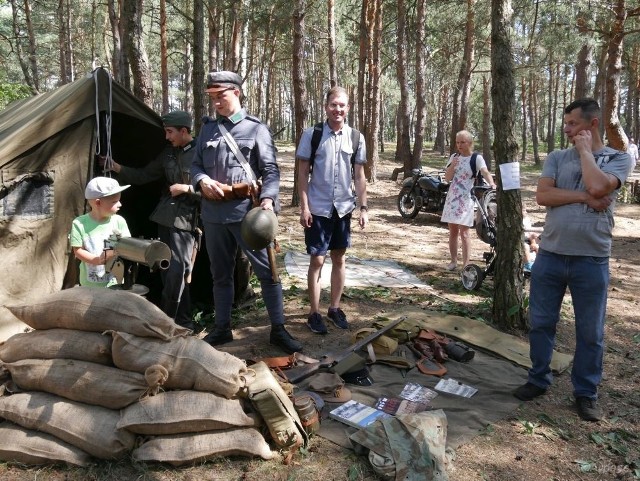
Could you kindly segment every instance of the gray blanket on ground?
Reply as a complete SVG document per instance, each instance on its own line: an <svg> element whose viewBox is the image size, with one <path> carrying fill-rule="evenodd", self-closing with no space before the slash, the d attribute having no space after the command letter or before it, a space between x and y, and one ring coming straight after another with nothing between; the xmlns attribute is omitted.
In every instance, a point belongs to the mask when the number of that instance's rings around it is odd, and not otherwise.
<svg viewBox="0 0 640 481"><path fill-rule="evenodd" d="M519 401L512 395L512 391L526 380L526 370L502 359L496 358L481 352L476 352L474 359L468 363L460 363L450 360L445 363L448 371L444 378L452 378L479 390L470 398L439 392L430 405L435 409L443 409L447 417L448 424L447 447L454 448L470 440L484 430L488 425L508 416L519 406ZM375 382L371 387L346 385L352 393L352 398L367 405L373 406L379 397L398 397L406 382L415 382L433 390L440 378L424 375L414 368L407 372L404 377L399 369L384 365L376 364L370 367L371 376ZM322 420L321 428L318 435L342 446L352 448L351 441L347 438L356 429L327 417ZM327 403L322 416L327 416L329 411L340 404ZM303 380L301 387L306 387ZM410 354L406 356L411 359Z"/></svg>

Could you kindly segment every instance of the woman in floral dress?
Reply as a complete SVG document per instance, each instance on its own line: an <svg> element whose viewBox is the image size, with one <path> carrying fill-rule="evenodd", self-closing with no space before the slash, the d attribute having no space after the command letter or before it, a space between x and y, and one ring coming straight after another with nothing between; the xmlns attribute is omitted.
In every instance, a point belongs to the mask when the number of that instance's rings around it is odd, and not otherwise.
<svg viewBox="0 0 640 481"><path fill-rule="evenodd" d="M473 136L465 129L456 134L456 153L449 158L446 168L445 179L450 184L441 219L442 222L447 222L449 227L449 246L451 261L446 267L450 271L456 270L457 264L458 238L462 247L462 263L463 267L469 263L470 251L471 244L469 234L469 228L473 226L474 220L474 203L471 196L471 189L475 183L470 163L473 145ZM495 184L482 156L477 153L476 162L476 171L480 173L491 187L495 189Z"/></svg>

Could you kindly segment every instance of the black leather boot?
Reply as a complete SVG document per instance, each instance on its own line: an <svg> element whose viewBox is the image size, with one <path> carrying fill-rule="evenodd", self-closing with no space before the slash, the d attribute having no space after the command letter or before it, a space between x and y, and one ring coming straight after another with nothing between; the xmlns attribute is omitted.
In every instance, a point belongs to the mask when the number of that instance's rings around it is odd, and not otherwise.
<svg viewBox="0 0 640 481"><path fill-rule="evenodd" d="M283 325L272 325L270 335L270 343L279 347L289 354L302 351L303 347L301 343L293 338Z"/></svg>
<svg viewBox="0 0 640 481"><path fill-rule="evenodd" d="M230 326L226 325L227 326L217 326L209 333L202 339L212 346L221 345L233 341L233 335Z"/></svg>

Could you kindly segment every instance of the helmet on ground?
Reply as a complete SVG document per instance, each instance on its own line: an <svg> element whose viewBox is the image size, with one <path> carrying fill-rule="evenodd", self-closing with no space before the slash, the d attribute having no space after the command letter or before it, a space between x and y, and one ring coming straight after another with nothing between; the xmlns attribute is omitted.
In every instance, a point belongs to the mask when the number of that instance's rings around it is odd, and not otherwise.
<svg viewBox="0 0 640 481"><path fill-rule="evenodd" d="M259 207L255 207L246 214L241 224L241 237L248 247L254 250L259 250L267 247L276 237L278 226L278 221L274 212L270 210L266 210Z"/></svg>

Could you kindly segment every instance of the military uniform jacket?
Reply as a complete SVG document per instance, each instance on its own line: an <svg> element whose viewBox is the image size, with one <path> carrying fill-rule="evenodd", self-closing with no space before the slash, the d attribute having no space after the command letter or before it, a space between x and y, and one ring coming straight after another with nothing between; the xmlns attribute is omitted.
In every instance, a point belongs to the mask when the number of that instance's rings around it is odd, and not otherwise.
<svg viewBox="0 0 640 481"><path fill-rule="evenodd" d="M161 199L150 217L152 221L167 227L173 227L181 230L192 231L196 226L201 195L197 193L188 193L175 197L170 196L169 186L177 183L190 185L190 170L195 151L196 140L193 141L182 148L177 148L169 145L152 161L143 168L133 168L122 165L119 175L119 180L123 183L140 185L164 178L166 183Z"/></svg>
<svg viewBox="0 0 640 481"><path fill-rule="evenodd" d="M276 150L268 127L255 117L247 115L243 109L229 118L214 119L207 117L203 120L203 125L196 144L194 158L191 169L191 177L195 189L199 190L199 183L202 179L209 178L228 185L249 181L240 161L236 157L220 131L218 122L223 122L225 127L233 137L252 169L257 179L261 179L262 185L261 198L271 198L277 211L280 175L276 159ZM240 222L251 207L251 198L225 201L202 200L202 221L222 224Z"/></svg>

